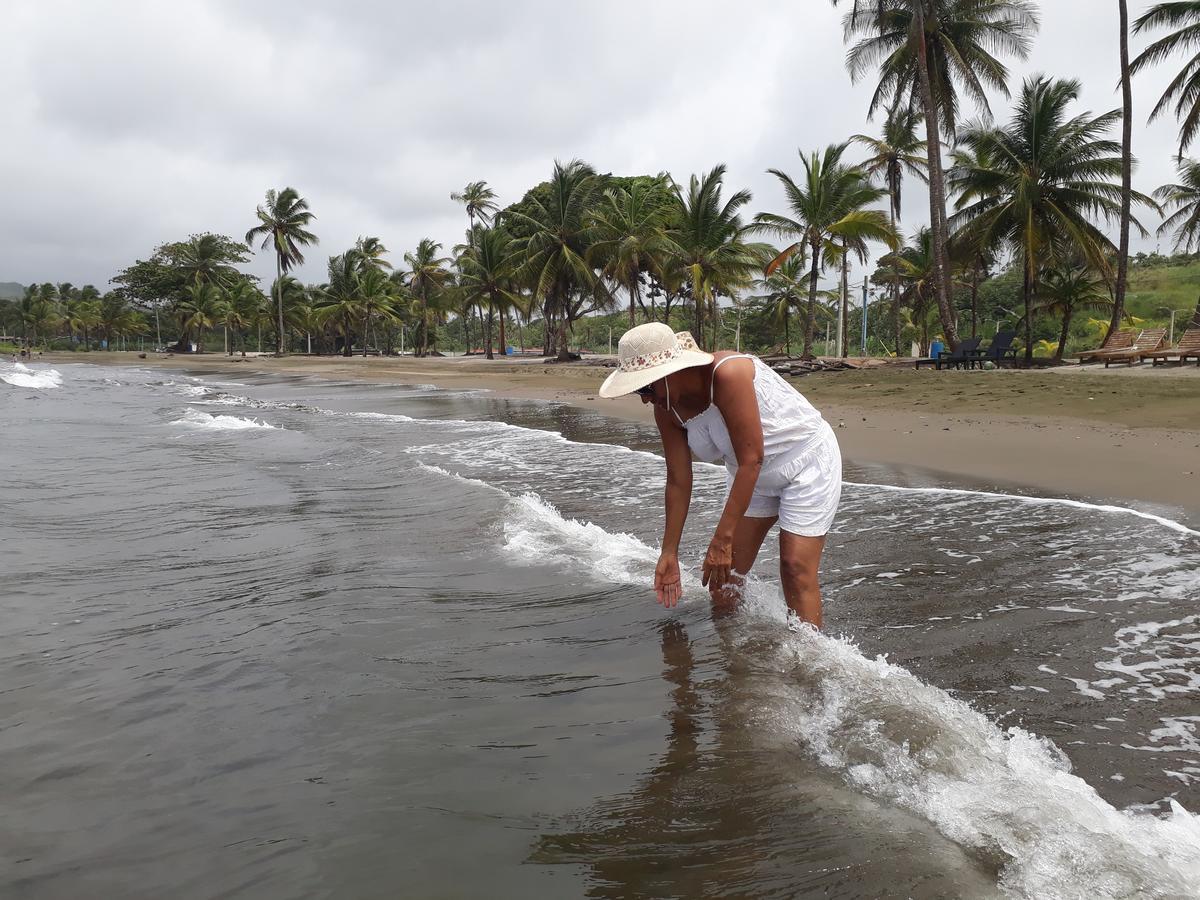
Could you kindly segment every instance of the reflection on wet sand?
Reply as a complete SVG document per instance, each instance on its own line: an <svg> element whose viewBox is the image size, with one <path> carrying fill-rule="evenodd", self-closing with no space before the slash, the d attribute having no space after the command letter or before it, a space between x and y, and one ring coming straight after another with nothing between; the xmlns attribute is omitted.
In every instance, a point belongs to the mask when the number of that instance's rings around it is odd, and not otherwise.
<svg viewBox="0 0 1200 900"><path fill-rule="evenodd" d="M764 670L755 660L772 658L759 640L744 641L748 623L735 618L718 620L712 649L699 655L682 622L672 619L660 627L664 679L671 685L666 748L660 760L626 794L601 800L559 831L539 836L528 861L545 865L575 864L589 869L588 896L600 898L740 896L997 896L995 874L934 832L927 824L847 789L807 758L795 743L770 746L761 739L762 698L778 691L779 673Z"/></svg>

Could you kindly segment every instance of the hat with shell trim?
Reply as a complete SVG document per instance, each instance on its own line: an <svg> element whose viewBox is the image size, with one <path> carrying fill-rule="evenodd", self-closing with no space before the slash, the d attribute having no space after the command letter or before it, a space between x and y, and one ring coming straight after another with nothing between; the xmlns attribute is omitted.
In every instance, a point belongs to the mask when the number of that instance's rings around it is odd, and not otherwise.
<svg viewBox="0 0 1200 900"><path fill-rule="evenodd" d="M710 364L714 359L713 355L700 350L690 333L686 331L675 333L668 325L661 323L648 323L631 328L620 339L618 347L618 367L600 386L599 395L604 398L611 398L631 393L681 369Z"/></svg>

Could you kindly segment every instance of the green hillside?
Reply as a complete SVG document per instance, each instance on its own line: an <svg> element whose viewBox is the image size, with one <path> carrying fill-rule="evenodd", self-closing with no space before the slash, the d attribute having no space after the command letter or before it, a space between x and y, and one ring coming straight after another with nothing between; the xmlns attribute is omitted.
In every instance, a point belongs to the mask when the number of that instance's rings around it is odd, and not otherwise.
<svg viewBox="0 0 1200 900"><path fill-rule="evenodd" d="M1145 327L1168 326L1171 308L1176 310L1176 332L1190 321L1200 295L1200 260L1191 257L1179 256L1169 258L1150 256L1136 262L1131 268L1127 298L1127 308L1131 315L1146 320Z"/></svg>
<svg viewBox="0 0 1200 900"><path fill-rule="evenodd" d="M9 300L20 299L23 295L25 286L14 282L0 282L0 300Z"/></svg>

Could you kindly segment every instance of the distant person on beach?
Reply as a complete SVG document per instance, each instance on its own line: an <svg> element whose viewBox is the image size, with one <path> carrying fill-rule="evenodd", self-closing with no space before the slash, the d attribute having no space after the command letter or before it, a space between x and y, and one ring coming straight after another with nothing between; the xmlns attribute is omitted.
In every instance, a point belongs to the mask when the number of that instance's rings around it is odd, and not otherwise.
<svg viewBox="0 0 1200 900"><path fill-rule="evenodd" d="M757 357L727 351L701 352L689 332L676 333L663 323L648 323L629 330L619 340L617 370L600 386L600 397L610 398L635 393L653 406L667 464L666 525L654 582L658 603L673 608L681 595L678 548L692 493L692 455L708 463L724 462L728 474L725 506L704 559L702 577L718 613L731 612L740 597L740 587L772 525L780 523L780 575L786 603L798 617L820 629L823 614L817 573L825 540L837 510L841 491L841 454L834 432L813 406Z"/></svg>

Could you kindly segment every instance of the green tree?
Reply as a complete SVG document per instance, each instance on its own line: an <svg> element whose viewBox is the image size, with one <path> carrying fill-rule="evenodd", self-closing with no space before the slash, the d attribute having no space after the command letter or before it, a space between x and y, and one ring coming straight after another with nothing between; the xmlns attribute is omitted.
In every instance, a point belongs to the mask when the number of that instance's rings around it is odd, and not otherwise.
<svg viewBox="0 0 1200 900"><path fill-rule="evenodd" d="M854 81L878 65L879 78L870 109L911 107L920 110L925 118L932 237L937 276L936 300L945 335L953 348L958 341L947 249L949 234L942 155L942 130L953 139L956 131L963 92L980 108L990 115L986 92L989 88L1007 96L1007 71L997 54L1010 54L1025 59L1039 23L1035 5L1029 0L852 0L853 8L843 20L846 40L858 39L847 54L847 67Z"/></svg>
<svg viewBox="0 0 1200 900"><path fill-rule="evenodd" d="M1200 249L1200 162L1184 159L1178 162L1179 182L1163 185L1154 192L1155 198L1161 202L1165 212L1169 214L1158 230L1159 235L1173 232L1175 240L1175 250L1189 253ZM1200 299L1198 299L1194 315L1189 327L1200 328Z"/></svg>
<svg viewBox="0 0 1200 900"><path fill-rule="evenodd" d="M893 248L898 245L898 237L887 216L883 211L863 208L887 196L887 191L873 186L861 169L846 165L841 161L848 144L837 144L827 147L823 153L800 154L805 174L800 184L779 169L768 170L783 184L790 215L760 213L756 218L756 227L793 242L776 256L766 268L768 275L786 259L803 248L809 253L810 269L809 303L805 319L803 358L811 358L819 275L824 263L829 261L831 248L843 240L856 247L869 240L880 241Z"/></svg>
<svg viewBox="0 0 1200 900"><path fill-rule="evenodd" d="M451 279L451 273L447 268L451 259L437 255L442 251L442 245L429 238L423 238L414 252L406 253L404 259L409 268L405 274L405 284L420 303L418 326L420 330L420 347L416 355L424 357L429 353L430 342L431 316L437 311L431 308L431 303Z"/></svg>
<svg viewBox="0 0 1200 900"><path fill-rule="evenodd" d="M1038 302L1036 307L1037 311L1061 317L1061 331L1054 357L1056 362L1061 362L1068 340L1071 322L1076 313L1085 310L1110 311L1115 303L1108 294L1108 284L1101 274L1077 261L1065 260L1044 273Z"/></svg>
<svg viewBox="0 0 1200 900"><path fill-rule="evenodd" d="M1108 277L1112 274L1108 256L1116 250L1110 239L1094 224L1096 220L1118 221L1123 193L1118 182L1122 170L1121 145L1103 137L1122 116L1119 109L1094 117L1087 113L1068 118L1068 106L1078 98L1079 82L1035 76L1025 82L1010 124L1003 128L976 126L961 134L962 146L987 168L954 167L949 180L958 195L954 225L962 229L962 239L972 245L1010 248L1022 261L1026 365L1032 362L1032 309L1041 270L1078 253L1088 265ZM1153 200L1136 192L1133 198L1154 208ZM1139 222L1131 220L1144 233Z"/></svg>
<svg viewBox="0 0 1200 900"><path fill-rule="evenodd" d="M926 143L917 136L918 113L913 109L906 106L890 110L884 123L882 136L878 138L861 134L853 135L850 140L864 145L870 155L862 164L862 169L872 178L882 178L890 199L891 226L897 231L901 215L903 178L906 173L928 184L928 159ZM896 348L900 347L900 289L898 273L894 271L892 282L892 321Z"/></svg>
<svg viewBox="0 0 1200 900"><path fill-rule="evenodd" d="M502 355L506 349L505 316L510 309L523 310L524 303L516 285L515 272L521 261L512 237L502 226L477 229L474 243L459 258L460 275L457 288L467 303L488 307L488 317L485 340L486 358L494 359L491 337L494 316L498 312L500 316L499 340Z"/></svg>
<svg viewBox="0 0 1200 900"><path fill-rule="evenodd" d="M609 293L587 259L592 240L590 215L600 184L593 169L579 159L564 164L556 160L547 192L529 192L523 200L524 209L509 208L502 217L506 226L523 233L515 245L522 261L516 275L529 289L534 301L542 303L546 340L546 351L551 353L551 341L557 344L558 360L569 360L568 331L579 306L573 301L590 297L602 301Z"/></svg>
<svg viewBox="0 0 1200 900"><path fill-rule="evenodd" d="M1178 51L1190 52L1200 48L1200 0L1176 0L1172 2L1157 3L1135 21L1133 28L1135 34L1162 28L1174 28L1170 33L1152 43L1142 51L1129 67L1130 74L1137 74L1145 69L1163 62ZM1150 114L1151 122L1174 104L1174 112L1180 123L1178 156L1181 160L1200 129L1200 52L1194 52L1187 60L1183 67L1170 82Z"/></svg>
<svg viewBox="0 0 1200 900"><path fill-rule="evenodd" d="M224 315L224 304L219 287L214 284L198 280L185 291L185 296L175 307L184 342L195 331L197 350L202 352L204 332L222 320ZM110 341L111 326L106 325L106 336Z"/></svg>
<svg viewBox="0 0 1200 900"><path fill-rule="evenodd" d="M755 274L765 265L773 247L749 240L754 228L743 221L740 212L752 199L749 191L741 190L724 199L722 195L726 165L720 164L702 176L692 175L686 191L676 186L674 209L670 226L670 236L679 249L679 253L669 254L668 264L679 269L693 301L695 317L694 336L699 344L715 350L717 339L717 296L730 296L753 283ZM706 320L712 324L711 338L705 333Z"/></svg>
<svg viewBox="0 0 1200 900"><path fill-rule="evenodd" d="M101 303L97 300L82 300L73 305L68 314L68 324L73 332L82 332L84 341L84 350L90 350L90 332L99 326L101 319Z"/></svg>
<svg viewBox="0 0 1200 900"><path fill-rule="evenodd" d="M749 298L765 305L773 322L777 322L784 331L783 353L790 354L790 315L792 310L803 310L808 293L808 275L806 267L806 247L799 247L797 252L787 258L768 275L763 275L755 284L762 293Z"/></svg>
<svg viewBox="0 0 1200 900"><path fill-rule="evenodd" d="M249 246L262 237L261 248L274 247L277 264L277 282L295 266L304 264L304 256L300 248L318 243L318 238L306 229L315 217L309 210L309 204L292 187L286 187L281 193L271 189L266 192L266 203L258 206L256 212L260 223L246 233L245 241ZM285 353L284 338L284 316L282 295L276 295L278 329L276 355L281 356Z"/></svg>
<svg viewBox="0 0 1200 900"><path fill-rule="evenodd" d="M629 327L636 325L636 307L644 307L641 296L643 274L661 272L664 260L671 254L679 255L682 251L668 233L671 196L665 175L651 181L635 180L628 189L617 186L606 190L592 213L593 241L589 249L592 261L599 263L605 274L629 295Z"/></svg>

